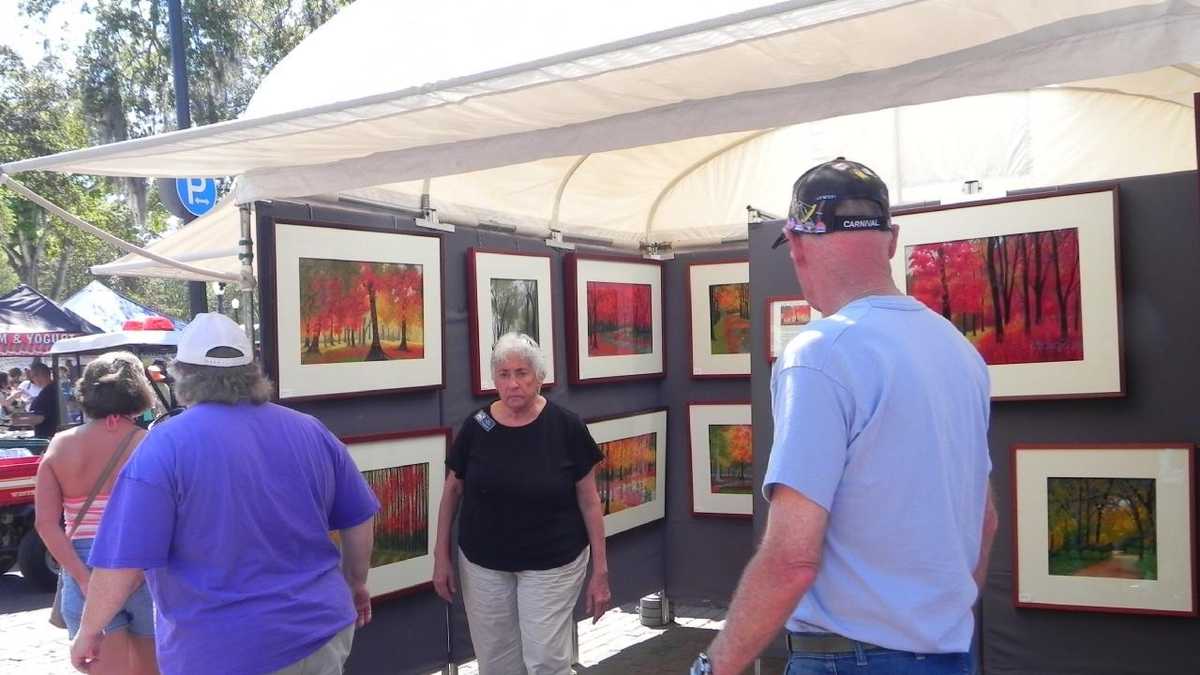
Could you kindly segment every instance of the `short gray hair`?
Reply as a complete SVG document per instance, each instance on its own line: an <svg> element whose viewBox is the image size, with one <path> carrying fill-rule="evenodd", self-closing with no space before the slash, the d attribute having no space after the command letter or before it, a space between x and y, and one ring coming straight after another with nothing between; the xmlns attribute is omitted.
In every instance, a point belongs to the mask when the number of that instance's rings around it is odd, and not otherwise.
<svg viewBox="0 0 1200 675"><path fill-rule="evenodd" d="M538 379L544 380L547 374L547 365L545 355L535 340L524 333L510 332L501 336L492 348L491 365L493 375L503 361L511 357L516 357L525 361L535 372Z"/></svg>
<svg viewBox="0 0 1200 675"><path fill-rule="evenodd" d="M233 404L248 402L258 405L270 401L274 389L273 384L262 372L257 363L231 367L206 366L174 361L168 369L175 380L175 393L180 402L186 406L207 402Z"/></svg>

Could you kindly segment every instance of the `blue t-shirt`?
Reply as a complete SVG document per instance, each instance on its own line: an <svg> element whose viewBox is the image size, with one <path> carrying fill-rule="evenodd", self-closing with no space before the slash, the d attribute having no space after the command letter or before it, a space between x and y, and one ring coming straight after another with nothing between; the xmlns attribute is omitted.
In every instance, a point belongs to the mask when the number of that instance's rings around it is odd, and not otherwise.
<svg viewBox="0 0 1200 675"><path fill-rule="evenodd" d="M348 586L339 568L340 554L328 532L352 527L369 519L380 505L343 445L315 418L274 404L250 405L199 404L151 431L119 475L88 560L96 568L143 568L156 606L156 637L159 665L164 675L210 672L250 675L276 671L306 657L355 620L356 616Z"/></svg>
<svg viewBox="0 0 1200 675"><path fill-rule="evenodd" d="M976 349L949 323L914 299L903 296L873 296L852 302L835 314L815 322L789 344L775 366L772 381L774 438L763 490L767 497L776 483L794 488L829 512L823 555L817 578L788 621L789 631L828 632L893 649L922 653L967 652L973 633L973 606L979 593L972 576L979 554L990 461L987 440L991 396L986 366Z"/></svg>

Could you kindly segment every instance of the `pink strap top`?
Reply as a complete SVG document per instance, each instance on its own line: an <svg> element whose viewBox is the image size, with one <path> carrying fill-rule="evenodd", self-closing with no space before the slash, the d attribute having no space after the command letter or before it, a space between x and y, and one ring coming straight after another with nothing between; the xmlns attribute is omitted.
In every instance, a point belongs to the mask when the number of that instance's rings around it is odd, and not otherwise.
<svg viewBox="0 0 1200 675"><path fill-rule="evenodd" d="M71 539L95 538L100 521L109 499L109 494L99 494L92 503ZM86 496L75 498L64 498L63 502L65 530L68 534L86 500Z"/></svg>

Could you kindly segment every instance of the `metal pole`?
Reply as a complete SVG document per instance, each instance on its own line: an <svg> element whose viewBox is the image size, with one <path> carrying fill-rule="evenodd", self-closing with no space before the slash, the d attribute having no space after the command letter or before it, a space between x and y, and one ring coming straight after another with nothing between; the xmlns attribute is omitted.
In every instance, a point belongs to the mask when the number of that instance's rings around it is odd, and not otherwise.
<svg viewBox="0 0 1200 675"><path fill-rule="evenodd" d="M253 263L254 257L252 235L251 204L244 204L239 207L241 237L239 241L239 260L241 264L241 278L239 282L241 297L241 319L248 337L253 345L255 340L254 321L254 294L256 286Z"/></svg>
<svg viewBox="0 0 1200 675"><path fill-rule="evenodd" d="M166 0L168 9L168 21L171 51L172 75L175 97L175 108L177 120L177 129L185 129L191 127L190 106L186 60L186 42L183 32L182 10L180 0ZM192 315L208 311L206 283L201 281L189 281L188 286L189 307ZM184 222L190 222L191 218L187 218Z"/></svg>

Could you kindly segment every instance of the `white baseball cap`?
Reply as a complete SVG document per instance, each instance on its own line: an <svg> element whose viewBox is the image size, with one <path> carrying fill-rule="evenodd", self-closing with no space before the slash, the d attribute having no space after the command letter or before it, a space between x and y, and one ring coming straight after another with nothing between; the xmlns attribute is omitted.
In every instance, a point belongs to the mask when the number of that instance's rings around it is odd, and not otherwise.
<svg viewBox="0 0 1200 675"><path fill-rule="evenodd" d="M250 364L253 360L253 348L249 339L241 327L225 315L218 313L200 313L195 316L182 333L179 340L176 361L197 365L224 367L232 367ZM241 355L233 356L210 356L211 351L221 347L238 351Z"/></svg>

